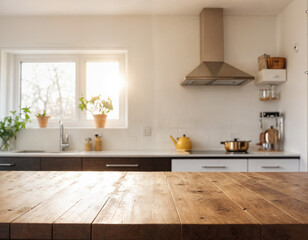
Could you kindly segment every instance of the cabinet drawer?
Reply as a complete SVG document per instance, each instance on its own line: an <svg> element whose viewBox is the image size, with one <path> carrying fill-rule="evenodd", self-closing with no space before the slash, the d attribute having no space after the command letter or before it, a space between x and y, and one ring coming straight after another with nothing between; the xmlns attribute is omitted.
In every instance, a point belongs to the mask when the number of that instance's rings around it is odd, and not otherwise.
<svg viewBox="0 0 308 240"><path fill-rule="evenodd" d="M171 160L167 158L84 158L82 166L83 166L83 170L88 171L171 171Z"/></svg>
<svg viewBox="0 0 308 240"><path fill-rule="evenodd" d="M251 172L298 172L299 170L299 159L256 159L252 160L252 159L248 161L248 171Z"/></svg>
<svg viewBox="0 0 308 240"><path fill-rule="evenodd" d="M172 172L247 172L247 159L172 159Z"/></svg>
<svg viewBox="0 0 308 240"><path fill-rule="evenodd" d="M41 170L44 171L81 171L81 158L41 158Z"/></svg>
<svg viewBox="0 0 308 240"><path fill-rule="evenodd" d="M15 158L11 157L13 158L0 158L0 170L3 171L19 170L24 171L29 171L40 170L40 158Z"/></svg>

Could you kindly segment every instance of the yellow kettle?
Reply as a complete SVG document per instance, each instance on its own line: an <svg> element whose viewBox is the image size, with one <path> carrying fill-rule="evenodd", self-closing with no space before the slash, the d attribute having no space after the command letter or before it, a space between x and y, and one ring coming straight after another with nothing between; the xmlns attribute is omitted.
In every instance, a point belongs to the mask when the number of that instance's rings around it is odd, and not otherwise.
<svg viewBox="0 0 308 240"><path fill-rule="evenodd" d="M190 138L185 136L184 134L183 137L177 138L177 142L171 135L170 137L173 142L175 146L177 151L183 152L187 152L191 151L192 148L192 144Z"/></svg>

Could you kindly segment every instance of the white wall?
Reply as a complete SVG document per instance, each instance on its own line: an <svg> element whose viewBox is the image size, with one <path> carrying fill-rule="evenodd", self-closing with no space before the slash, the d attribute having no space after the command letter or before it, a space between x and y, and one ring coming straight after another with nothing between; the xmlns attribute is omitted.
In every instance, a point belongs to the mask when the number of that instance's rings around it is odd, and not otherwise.
<svg viewBox="0 0 308 240"><path fill-rule="evenodd" d="M279 55L287 58L287 82L281 86L281 100L279 105L280 111L285 112L286 118L285 128L286 132L285 149L294 152L300 152L302 159L300 167L302 171L307 171L307 78L304 73L307 69L307 15L305 11L307 8L307 0L294 0L277 16L277 45ZM300 51L296 52L293 49L294 43L298 43Z"/></svg>
<svg viewBox="0 0 308 240"><path fill-rule="evenodd" d="M191 137L195 149L223 149L219 141L237 137L247 140L253 140L251 151L256 149L255 143L258 142L260 133L258 116L260 111L276 111L279 103L265 103L258 100L258 87L251 83L241 87L181 87L180 83L184 76L199 64L199 20L197 16L140 16L136 17L120 16L106 16L102 17L0 17L0 48L85 48L128 49L128 78L129 83L128 96L129 115L128 120L129 129L105 129L101 130L91 129L71 129L67 130L71 135L71 149L83 150L84 138L92 136L97 132L103 133L104 149L163 149L170 150L175 149L168 135L179 136L184 133ZM243 70L255 75L257 71L257 57L264 53L276 55L276 17L272 16L261 17L247 16L225 16L225 60ZM16 145L17 149L36 149L40 147L51 150L57 149L58 143L58 129L29 129L19 134ZM152 136L146 138L142 134L142 126L152 126Z"/></svg>

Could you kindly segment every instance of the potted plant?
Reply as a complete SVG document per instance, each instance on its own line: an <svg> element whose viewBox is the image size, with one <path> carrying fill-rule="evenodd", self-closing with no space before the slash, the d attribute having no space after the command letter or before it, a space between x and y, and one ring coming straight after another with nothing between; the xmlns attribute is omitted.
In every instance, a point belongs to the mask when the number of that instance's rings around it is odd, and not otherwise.
<svg viewBox="0 0 308 240"><path fill-rule="evenodd" d="M97 128L104 128L106 123L107 115L113 108L112 100L108 96L107 100L102 99L101 94L97 96L93 97L89 100L85 99L83 96L79 99L80 101L79 107L82 111L85 110L91 112L94 118L95 124Z"/></svg>
<svg viewBox="0 0 308 240"><path fill-rule="evenodd" d="M49 118L51 117L46 115L46 110L45 110L41 113L37 113L36 115L38 122L40 128L46 128L48 124L48 122Z"/></svg>
<svg viewBox="0 0 308 240"><path fill-rule="evenodd" d="M12 111L10 112L10 116L5 117L1 122L0 120L0 137L1 141L0 146L0 151L6 151L11 150L11 140L12 138L16 139L16 133L20 131L21 129L25 129L26 128L26 124L30 121L30 115L29 117L30 112L30 108L26 107L25 108L21 108L21 112L17 113L16 111Z"/></svg>

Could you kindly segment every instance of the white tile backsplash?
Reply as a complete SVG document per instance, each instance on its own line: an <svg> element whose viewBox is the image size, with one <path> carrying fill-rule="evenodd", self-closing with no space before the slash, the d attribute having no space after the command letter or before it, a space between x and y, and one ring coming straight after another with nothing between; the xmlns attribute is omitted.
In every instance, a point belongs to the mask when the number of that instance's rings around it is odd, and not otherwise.
<svg viewBox="0 0 308 240"><path fill-rule="evenodd" d="M260 111L277 110L278 103L261 103L258 99L258 89L253 82L241 87L184 87L180 85L183 78L199 64L200 55L199 32L199 16L110 16L80 17L6 17L0 19L0 47L23 48L37 48L128 49L128 129L71 129L65 128L65 132L70 133L70 149L83 150L84 139L90 137L94 138L95 132L103 135L103 146L105 150L151 149L172 150L174 146L168 135L178 137L184 134L191 138L195 149L222 149L221 140L226 140L237 137L247 140L257 140L259 135L259 122L258 117ZM272 16L224 16L225 29L225 61L253 75L257 74L257 57L264 53L275 54L276 42L276 18ZM17 149L39 149L58 150L59 134L58 129L28 129L19 133L16 145ZM143 126L152 126L152 136L143 136ZM30 31L25 35L21 29L26 29Z"/></svg>

